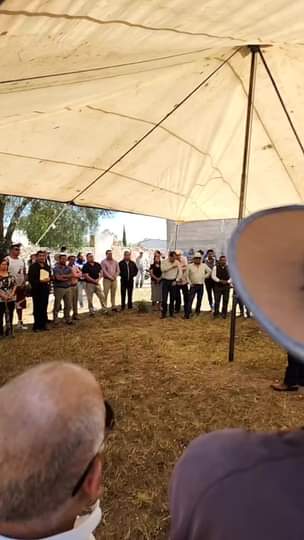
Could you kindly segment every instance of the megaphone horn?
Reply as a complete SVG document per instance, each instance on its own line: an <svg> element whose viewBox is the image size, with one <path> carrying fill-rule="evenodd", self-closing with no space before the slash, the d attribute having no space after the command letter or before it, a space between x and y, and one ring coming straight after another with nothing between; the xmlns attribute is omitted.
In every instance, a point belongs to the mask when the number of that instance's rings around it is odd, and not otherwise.
<svg viewBox="0 0 304 540"><path fill-rule="evenodd" d="M253 313L257 320L274 339L288 351L304 361L304 206L288 206L266 210L256 213L241 221L233 233L228 250L230 273L237 292L243 301Z"/></svg>

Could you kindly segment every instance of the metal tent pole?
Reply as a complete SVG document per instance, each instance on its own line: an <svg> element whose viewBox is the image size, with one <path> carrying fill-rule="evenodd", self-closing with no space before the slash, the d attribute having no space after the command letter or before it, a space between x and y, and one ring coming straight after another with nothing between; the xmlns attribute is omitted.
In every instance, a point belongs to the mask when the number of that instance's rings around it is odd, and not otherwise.
<svg viewBox="0 0 304 540"><path fill-rule="evenodd" d="M175 236L174 248L176 251L177 245L178 233L179 225L176 221Z"/></svg>
<svg viewBox="0 0 304 540"><path fill-rule="evenodd" d="M249 85L247 107L245 133L241 180L239 204L238 218L239 222L244 216L244 213L246 202L247 182L248 178L249 160L251 139L255 89L256 76L257 58L257 54L259 51L259 46L249 46L251 54L251 63L249 81ZM237 304L235 291L233 291L233 302L231 316L230 332L229 351L229 362L234 361L236 322L236 304Z"/></svg>

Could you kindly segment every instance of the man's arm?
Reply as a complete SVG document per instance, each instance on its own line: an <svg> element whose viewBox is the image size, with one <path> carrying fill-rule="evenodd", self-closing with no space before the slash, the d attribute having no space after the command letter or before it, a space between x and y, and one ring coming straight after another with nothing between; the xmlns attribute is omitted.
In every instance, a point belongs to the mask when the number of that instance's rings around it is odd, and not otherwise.
<svg viewBox="0 0 304 540"><path fill-rule="evenodd" d="M31 286L34 287L39 284L39 278L37 268L34 264L30 266L28 274L28 279Z"/></svg>
<svg viewBox="0 0 304 540"><path fill-rule="evenodd" d="M211 273L211 269L205 264L204 265L204 269L205 279L209 277L210 277Z"/></svg>
<svg viewBox="0 0 304 540"><path fill-rule="evenodd" d="M83 275L86 281L90 283L97 284L98 282L98 280L94 280L94 279L90 277L88 273L84 273Z"/></svg>
<svg viewBox="0 0 304 540"><path fill-rule="evenodd" d="M220 282L220 279L217 277L216 272L217 269L215 265L212 270L211 276L214 281L218 283Z"/></svg>

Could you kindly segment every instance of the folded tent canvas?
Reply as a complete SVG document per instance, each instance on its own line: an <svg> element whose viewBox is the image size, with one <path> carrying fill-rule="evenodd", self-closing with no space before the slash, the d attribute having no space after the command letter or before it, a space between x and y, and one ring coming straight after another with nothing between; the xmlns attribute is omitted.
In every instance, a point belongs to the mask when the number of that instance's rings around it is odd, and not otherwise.
<svg viewBox="0 0 304 540"><path fill-rule="evenodd" d="M163 217L181 222L238 217L238 211L250 63L249 44L259 44L282 95L300 138L304 140L304 4L302 0L255 1L187 0L120 0L112 1L80 0L4 0L0 5L0 193L41 198ZM304 193L303 170L303 154L292 132L263 65L258 58L250 164L245 215L270 206L302 202Z"/></svg>

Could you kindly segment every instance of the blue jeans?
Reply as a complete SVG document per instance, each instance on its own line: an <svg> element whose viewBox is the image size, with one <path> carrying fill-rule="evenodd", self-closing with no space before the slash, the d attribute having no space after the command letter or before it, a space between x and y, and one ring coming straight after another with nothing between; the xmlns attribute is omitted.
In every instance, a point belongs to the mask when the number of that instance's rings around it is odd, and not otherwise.
<svg viewBox="0 0 304 540"><path fill-rule="evenodd" d="M189 306L188 311L189 315L191 314L192 310L192 305L196 295L197 298L196 309L197 310L195 310L198 315L200 313L203 296L204 290L204 285L202 284L200 285L191 285L190 287L189 300Z"/></svg>

